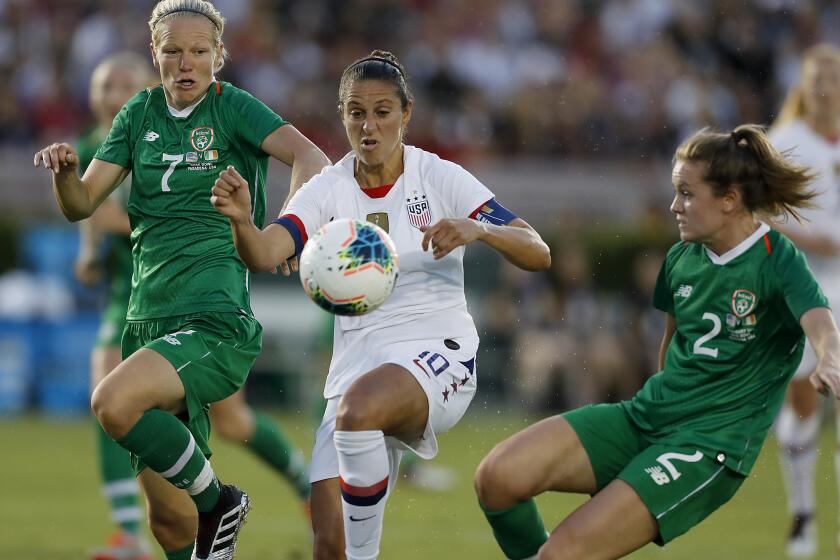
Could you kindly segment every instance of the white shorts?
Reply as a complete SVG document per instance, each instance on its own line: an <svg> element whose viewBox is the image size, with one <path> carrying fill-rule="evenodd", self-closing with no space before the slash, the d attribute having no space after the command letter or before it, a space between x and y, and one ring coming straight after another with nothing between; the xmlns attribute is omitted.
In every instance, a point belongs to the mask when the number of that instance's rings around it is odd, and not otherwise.
<svg viewBox="0 0 840 560"><path fill-rule="evenodd" d="M400 460L404 450L411 450L423 459L431 459L437 454L438 448L436 436L444 433L453 427L465 413L476 392L476 358L478 339L473 337L452 340L432 339L392 343L374 350L361 348L357 354L364 363L363 374L386 363L399 365L413 375L427 395L429 406L428 420L423 435L415 441L405 441L386 436L386 441L391 469L389 480L395 483ZM338 476L338 461L333 439L340 395L328 400L323 419L317 430L310 468L310 482L316 482Z"/></svg>

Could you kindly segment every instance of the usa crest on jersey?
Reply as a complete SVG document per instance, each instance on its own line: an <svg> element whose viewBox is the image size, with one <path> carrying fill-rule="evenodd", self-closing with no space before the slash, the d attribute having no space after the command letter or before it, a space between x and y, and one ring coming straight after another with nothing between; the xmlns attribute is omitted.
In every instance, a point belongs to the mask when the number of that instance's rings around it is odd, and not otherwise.
<svg viewBox="0 0 840 560"><path fill-rule="evenodd" d="M431 222L431 217L430 210L426 195L414 190L406 199L406 206L408 213L410 225L418 229L424 226L428 226Z"/></svg>

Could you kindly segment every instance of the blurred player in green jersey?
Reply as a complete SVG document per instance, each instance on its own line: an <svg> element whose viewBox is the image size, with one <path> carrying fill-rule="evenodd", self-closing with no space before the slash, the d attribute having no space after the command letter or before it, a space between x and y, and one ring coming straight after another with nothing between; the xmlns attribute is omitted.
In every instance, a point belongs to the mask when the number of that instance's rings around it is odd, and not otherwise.
<svg viewBox="0 0 840 560"><path fill-rule="evenodd" d="M806 335L818 358L810 383L820 391L840 396L840 336L822 291L807 266L805 258L784 235L758 220L759 215L799 217L798 209L811 205L811 172L779 155L758 125L741 125L729 134L700 131L677 148L672 174L675 196L670 208L677 220L681 241L671 248L659 273L653 305L667 314L659 362L660 369L629 402L588 406L542 421L499 444L479 465L475 482L479 501L506 558L576 559L621 557L651 542L663 545L695 526L734 495L752 467L785 394L786 385L799 365ZM592 498L567 517L548 536L532 497L549 490L592 494Z"/></svg>
<svg viewBox="0 0 840 560"><path fill-rule="evenodd" d="M292 167L291 192L329 163L321 151L294 128L250 94L215 78L227 54L221 39L225 20L210 2L198 0L164 0L155 6L150 21L152 62L160 72L161 85L138 93L121 110L81 180L76 173L80 157L70 145L59 142L37 152L33 162L52 171L54 194L63 213L72 221L88 218L129 173L133 176L129 202L133 268L132 289L122 341L123 362L94 389L91 406L105 431L130 453L147 501L151 529L169 559L233 558L237 535L250 505L248 496L235 486L220 483L210 465L208 404L228 398L242 386L261 346L262 329L250 310L248 272L236 253L227 220L214 210L209 199L211 186L222 170L230 166L251 179L255 222L264 220L267 161L271 156Z"/></svg>
<svg viewBox="0 0 840 560"><path fill-rule="evenodd" d="M80 250L76 264L76 274L80 281L88 285L98 283L105 271L109 279L108 302L103 312L97 343L91 354L91 388L95 387L121 361L120 344L131 287L131 269L130 226L125 209L126 185L117 189L100 207L91 218L80 223ZM151 551L140 533L140 524L143 514L138 501L139 487L135 479L128 452L118 445L96 422L96 429L99 470L102 478L102 491L108 502L112 521L120 528L109 539L106 545L91 552L90 560L152 560ZM151 67L144 58L134 53L121 53L104 59L92 73L90 88L90 106L97 122L77 140L76 147L79 158L79 172L83 174L110 130L112 121L123 105L140 90L152 83ZM108 271L103 270L100 246L105 232L110 234L108 253L104 261Z"/></svg>
<svg viewBox="0 0 840 560"><path fill-rule="evenodd" d="M91 354L91 387L95 388L101 380L121 362L120 342L124 328L131 290L132 266L129 219L126 208L130 186L128 177L102 204L90 218L80 223L81 243L76 265L77 276L84 284L94 284L101 280L104 268L108 282L108 299L103 312L97 343ZM245 393L241 390L211 407L211 424L222 437L244 445L285 478L304 502L308 501L310 490L307 468L301 451L294 447L279 428L268 416L250 409L244 398ZM97 421L96 425L98 455L103 495L107 498L112 519L119 527L105 546L92 551L90 560L135 560L152 559L138 528L143 515L138 503L139 488L135 479L128 452L107 435ZM90 104L97 121L77 142L76 148L79 158L79 171L82 175L92 161L97 150L107 136L114 118L125 103L139 90L152 83L151 67L142 56L132 53L123 53L106 58L97 66L91 78ZM102 258L101 241L108 236L108 252Z"/></svg>

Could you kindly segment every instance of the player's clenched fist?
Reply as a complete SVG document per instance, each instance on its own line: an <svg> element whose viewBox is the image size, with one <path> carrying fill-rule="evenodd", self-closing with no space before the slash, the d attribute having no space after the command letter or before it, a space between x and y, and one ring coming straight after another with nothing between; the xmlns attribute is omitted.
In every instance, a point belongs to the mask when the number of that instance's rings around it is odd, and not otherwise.
<svg viewBox="0 0 840 560"><path fill-rule="evenodd" d="M56 175L60 172L75 172L78 165L78 157L75 151L71 145L66 143L55 143L42 149L35 154L33 163L36 167L42 164L45 169L51 169Z"/></svg>
<svg viewBox="0 0 840 560"><path fill-rule="evenodd" d="M247 181L237 172L233 166L229 166L220 173L212 188L211 204L221 213L233 222L245 222L251 219L251 199Z"/></svg>
<svg viewBox="0 0 840 560"><path fill-rule="evenodd" d="M474 220L470 219L445 218L430 226L424 226L420 228L424 235L422 242L422 247L424 251L428 250L430 243L433 249L433 255L436 260L445 256L457 247L467 244L478 239L483 231L482 224Z"/></svg>
<svg viewBox="0 0 840 560"><path fill-rule="evenodd" d="M818 364L814 372L810 375L809 379L812 386L819 392L825 396L828 396L830 392L840 401L840 370L835 364L831 364L829 360L821 360Z"/></svg>

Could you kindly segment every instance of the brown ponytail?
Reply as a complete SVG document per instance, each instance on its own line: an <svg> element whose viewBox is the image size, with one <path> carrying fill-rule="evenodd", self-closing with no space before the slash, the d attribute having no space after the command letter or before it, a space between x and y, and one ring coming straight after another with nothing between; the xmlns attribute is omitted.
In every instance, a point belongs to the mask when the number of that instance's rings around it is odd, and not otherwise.
<svg viewBox="0 0 840 560"><path fill-rule="evenodd" d="M744 205L750 212L779 216L786 213L801 221L798 209L813 207L814 192L806 188L816 176L806 167L799 165L788 159L773 147L761 126L752 124L739 125L729 134L714 132L707 128L696 133L680 145L676 151L674 160L702 162L707 164L704 181L711 186L716 196L722 196L733 187L739 188Z"/></svg>

